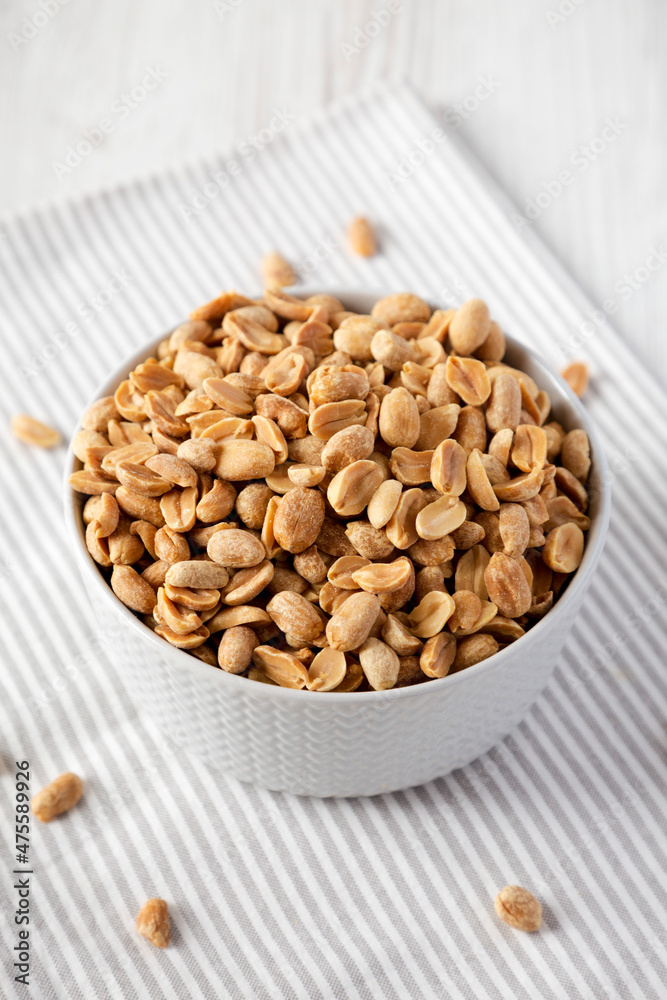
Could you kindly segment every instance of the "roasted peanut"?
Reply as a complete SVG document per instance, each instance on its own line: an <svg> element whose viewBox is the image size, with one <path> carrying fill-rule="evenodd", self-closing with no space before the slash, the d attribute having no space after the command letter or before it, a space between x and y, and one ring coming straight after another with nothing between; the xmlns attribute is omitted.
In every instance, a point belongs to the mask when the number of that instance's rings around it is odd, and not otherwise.
<svg viewBox="0 0 667 1000"><path fill-rule="evenodd" d="M345 428L355 425L364 425L366 417L366 409L363 400L354 399L322 404L315 409L308 420L308 428L313 435L323 441L327 441L337 433Z"/></svg>
<svg viewBox="0 0 667 1000"><path fill-rule="evenodd" d="M229 575L226 569L211 561L200 559L190 561L180 561L170 566L166 573L166 582L173 586L199 589L220 588L226 586L229 580Z"/></svg>
<svg viewBox="0 0 667 1000"><path fill-rule="evenodd" d="M257 597L266 587L272 588L274 577L278 571L274 564L268 560L264 560L256 566L237 570L220 593L223 603L231 606L245 604Z"/></svg>
<svg viewBox="0 0 667 1000"><path fill-rule="evenodd" d="M456 311L449 324L449 337L451 345L458 354L469 355L482 346L487 339L491 330L491 319L487 305L482 300L473 298L467 301Z"/></svg>
<svg viewBox="0 0 667 1000"><path fill-rule="evenodd" d="M484 573L484 578L490 600L496 605L501 615L508 618L518 618L530 608L532 597L530 587L519 565L510 557L501 552L496 552L492 556Z"/></svg>
<svg viewBox="0 0 667 1000"><path fill-rule="evenodd" d="M326 647L316 654L308 667L306 685L309 690L316 691L329 691L338 687L344 680L347 669L345 654L341 651Z"/></svg>
<svg viewBox="0 0 667 1000"><path fill-rule="evenodd" d="M527 890L520 886L508 885L501 890L496 897L494 903L495 912L499 918L513 928L527 932L533 932L540 928L542 920L542 907L538 900Z"/></svg>
<svg viewBox="0 0 667 1000"><path fill-rule="evenodd" d="M315 542L320 532L325 514L325 505L324 498L319 490L297 487L288 492L278 507L274 521L273 530L276 541L284 550L293 553L301 553Z"/></svg>
<svg viewBox="0 0 667 1000"><path fill-rule="evenodd" d="M359 649L359 661L369 683L374 690L385 690L393 687L398 679L399 665L399 658L396 652L387 644L376 638L368 638Z"/></svg>
<svg viewBox="0 0 667 1000"><path fill-rule="evenodd" d="M219 531L212 535L207 546L207 552L209 556L215 563L228 568L242 568L255 566L265 558L264 548L259 539L248 531L233 529Z"/></svg>
<svg viewBox="0 0 667 1000"><path fill-rule="evenodd" d="M486 444L486 425L484 413L480 407L468 405L460 409L456 427L452 434L453 439L461 445L468 455L475 447L484 452Z"/></svg>
<svg viewBox="0 0 667 1000"><path fill-rule="evenodd" d="M428 541L433 541L449 534L461 525L466 517L466 507L457 497L446 495L434 502L426 505L417 515L415 525L419 537Z"/></svg>
<svg viewBox="0 0 667 1000"><path fill-rule="evenodd" d="M380 600L376 595L360 592L351 595L338 610L334 612L326 627L326 634L332 648L347 651L359 648L368 637L380 610Z"/></svg>
<svg viewBox="0 0 667 1000"><path fill-rule="evenodd" d="M496 639L488 634L476 634L459 639L454 660L453 667L457 671L473 665L491 656L499 650L499 645Z"/></svg>
<svg viewBox="0 0 667 1000"><path fill-rule="evenodd" d="M572 574L578 567L583 556L584 538L583 532L577 524L569 522L555 528L547 535L543 550L543 559L547 566L556 572Z"/></svg>
<svg viewBox="0 0 667 1000"><path fill-rule="evenodd" d="M60 444L62 440L61 434L53 428L27 415L18 415L11 418L11 428L15 437L28 445L48 449Z"/></svg>
<svg viewBox="0 0 667 1000"><path fill-rule="evenodd" d="M71 772L65 772L55 779L32 798L30 804L31 811L42 822L49 822L55 817L72 808L81 798L83 791L83 785L79 776Z"/></svg>
<svg viewBox="0 0 667 1000"><path fill-rule="evenodd" d="M277 289L290 286L296 283L297 279L295 273L290 265L282 255L275 251L265 255L262 261L262 274L264 286L273 289ZM237 309L236 314L241 314L248 315L247 310L243 313Z"/></svg>
<svg viewBox="0 0 667 1000"><path fill-rule="evenodd" d="M268 446L257 441L249 441L226 439L218 444L217 460L215 468L216 475L221 479L231 482L263 478L271 474L275 467L275 454Z"/></svg>
<svg viewBox="0 0 667 1000"><path fill-rule="evenodd" d="M395 560L391 563L372 563L361 567L352 572L352 579L356 585L366 592L374 594L381 594L398 590L406 584L411 574L411 563L404 557Z"/></svg>
<svg viewBox="0 0 667 1000"><path fill-rule="evenodd" d="M452 403L428 409L420 415L420 431L416 446L420 450L436 449L444 439L449 438L456 428L461 407Z"/></svg>
<svg viewBox="0 0 667 1000"><path fill-rule="evenodd" d="M384 321L389 327L401 322L427 322L431 314L431 310L427 303L415 295L408 293L398 293L384 298L376 302L371 312L372 317Z"/></svg>
<svg viewBox="0 0 667 1000"><path fill-rule="evenodd" d="M361 460L352 463L335 475L328 488L327 495L330 504L339 515L349 517L361 513L365 508L383 479L382 473L375 462L368 460Z"/></svg>
<svg viewBox="0 0 667 1000"><path fill-rule="evenodd" d="M364 257L370 257L374 255L376 251L376 240L374 232L368 220L360 216L353 219L349 225L347 232L350 249L355 253Z"/></svg>
<svg viewBox="0 0 667 1000"><path fill-rule="evenodd" d="M337 432L330 437L321 451L321 463L328 472L337 473L353 462L367 459L372 454L375 444L375 436L366 427L358 425L351 425Z"/></svg>
<svg viewBox="0 0 667 1000"><path fill-rule="evenodd" d="M379 431L384 441L392 447L412 448L420 435L420 415L413 395L406 388L395 388L383 399L380 407L379 424Z"/></svg>
<svg viewBox="0 0 667 1000"><path fill-rule="evenodd" d="M314 608L304 597L296 593L288 591L284 591L275 595L267 604L267 611L272 619L285 634L301 643L309 643L323 631L322 621Z"/></svg>
<svg viewBox="0 0 667 1000"><path fill-rule="evenodd" d="M579 360L571 363L561 371L561 375L570 386L577 396L582 397L588 387L589 377L589 373L587 365Z"/></svg>
<svg viewBox="0 0 667 1000"><path fill-rule="evenodd" d="M422 671L430 678L441 678L447 675L455 659L457 647L456 639L451 635L441 633L428 639L425 643L420 656L419 664Z"/></svg>
<svg viewBox="0 0 667 1000"><path fill-rule="evenodd" d="M487 400L491 391L490 381L483 363L475 359L462 357L450 356L446 363L446 376L450 388L468 404L474 406L479 406Z"/></svg>
<svg viewBox="0 0 667 1000"><path fill-rule="evenodd" d="M514 465L526 474L530 473L534 470L543 468L547 459L547 439L543 428L527 424L521 424L515 430L513 445L511 451L511 457Z"/></svg>
<svg viewBox="0 0 667 1000"><path fill-rule="evenodd" d="M581 483L586 484L591 464L588 437L585 431L580 429L576 429L566 434L562 441L560 454L562 465L578 479Z"/></svg>
<svg viewBox="0 0 667 1000"><path fill-rule="evenodd" d="M489 478L482 454L476 447L468 455L466 467L466 473L468 492L474 501L482 510L493 511L499 509L499 501Z"/></svg>
<svg viewBox="0 0 667 1000"><path fill-rule="evenodd" d="M415 349L410 342L388 330L380 330L373 337L371 344L371 352L374 359L382 364L384 368L396 372L400 371L405 363L417 360Z"/></svg>
<svg viewBox="0 0 667 1000"><path fill-rule="evenodd" d="M494 433L507 429L515 431L520 422L522 403L521 389L517 380L509 372L502 372L494 379L486 409L486 420L489 430Z"/></svg>
<svg viewBox="0 0 667 1000"><path fill-rule="evenodd" d="M111 586L118 599L132 610L144 614L151 614L156 604L156 594L151 585L139 575L134 568L128 565L116 564L113 569L111 577Z"/></svg>
<svg viewBox="0 0 667 1000"><path fill-rule="evenodd" d="M505 353L506 347L506 343L504 335L500 327L496 322L492 320L490 326L489 332L485 340L474 352L474 356L479 359L485 361L492 361L501 362Z"/></svg>
<svg viewBox="0 0 667 1000"><path fill-rule="evenodd" d="M168 946L170 941L170 921L167 903L163 900L158 898L152 898L147 901L141 909L137 917L136 924L137 930L144 938L157 947L164 948Z"/></svg>
<svg viewBox="0 0 667 1000"><path fill-rule="evenodd" d="M414 635L420 638L429 638L441 632L455 608L454 601L448 593L435 592L425 596L410 614L410 627Z"/></svg>
<svg viewBox="0 0 667 1000"><path fill-rule="evenodd" d="M473 591L460 590L453 594L455 608L447 623L449 630L456 635L462 635L472 631L482 612L482 601Z"/></svg>

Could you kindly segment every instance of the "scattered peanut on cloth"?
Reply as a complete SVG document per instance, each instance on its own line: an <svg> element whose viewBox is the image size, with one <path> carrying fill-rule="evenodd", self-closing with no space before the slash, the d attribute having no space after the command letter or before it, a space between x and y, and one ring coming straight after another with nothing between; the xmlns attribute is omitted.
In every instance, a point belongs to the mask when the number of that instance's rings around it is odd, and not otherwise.
<svg viewBox="0 0 667 1000"><path fill-rule="evenodd" d="M580 397L584 395L588 387L589 379L589 371L587 365L581 361L574 361L569 364L561 371L561 375L570 386L576 395Z"/></svg>
<svg viewBox="0 0 667 1000"><path fill-rule="evenodd" d="M504 922L515 929L526 932L535 932L541 927L542 919L542 907L538 900L525 888L514 885L507 885L495 897L494 906L497 916Z"/></svg>
<svg viewBox="0 0 667 1000"><path fill-rule="evenodd" d="M374 230L368 220L364 217L358 216L351 221L347 228L348 243L351 251L359 256L368 257L374 256L377 250L377 243Z"/></svg>
<svg viewBox="0 0 667 1000"><path fill-rule="evenodd" d="M33 797L30 804L32 813L42 822L47 823L57 816L71 809L81 798L83 791L83 784L79 776L71 772L66 772L57 777Z"/></svg>
<svg viewBox="0 0 667 1000"><path fill-rule="evenodd" d="M166 948L170 942L170 918L167 903L161 898L151 898L142 907L137 917L136 924L138 933L155 946L161 948Z"/></svg>
<svg viewBox="0 0 667 1000"><path fill-rule="evenodd" d="M275 251L265 255L262 261L262 274L264 286L268 288L278 289L296 284L297 280L297 276L289 263L282 255Z"/></svg>
<svg viewBox="0 0 667 1000"><path fill-rule="evenodd" d="M60 432L48 425L28 415L18 414L11 419L11 429L14 436L19 440L28 445L45 449L50 449L61 443L62 438Z"/></svg>
<svg viewBox="0 0 667 1000"><path fill-rule="evenodd" d="M589 526L587 482L591 463L587 435L552 420L550 398L527 374L503 362L506 338L483 301L471 298L457 310L434 310L416 294L398 293L377 301L369 315L358 315L328 293L299 298L270 286L259 301L228 291L200 307L119 384L114 395L98 400L84 415L72 447L82 467L69 478L73 489L87 497L83 510L87 548L120 601L166 641L214 667L264 683L319 692L392 689L440 678L482 661L518 639L547 613L581 560Z"/></svg>

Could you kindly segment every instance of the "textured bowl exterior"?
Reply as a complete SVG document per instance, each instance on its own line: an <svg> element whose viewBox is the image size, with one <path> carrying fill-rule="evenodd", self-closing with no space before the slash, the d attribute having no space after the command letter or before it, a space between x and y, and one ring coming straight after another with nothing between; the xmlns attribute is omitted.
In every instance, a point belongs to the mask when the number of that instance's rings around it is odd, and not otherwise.
<svg viewBox="0 0 667 1000"><path fill-rule="evenodd" d="M158 638L118 601L86 551L81 518L81 502L66 484L66 511L86 586L101 624L118 638L117 667L137 707L150 713L163 734L213 768L266 788L319 797L368 796L420 784L473 761L509 733L519 723L548 681L601 554L609 517L610 496L604 456L590 419L573 393L520 345L508 338L508 359L531 374L552 399L555 415L567 427L584 426L591 440L593 461L590 480L592 524L581 566L556 606L525 636L487 660L449 677L394 691L339 694L289 690L254 682L217 670ZM108 395L136 364L151 353L154 344L126 363L93 396ZM380 295L333 291L347 306L365 312ZM76 466L71 452L67 472Z"/></svg>

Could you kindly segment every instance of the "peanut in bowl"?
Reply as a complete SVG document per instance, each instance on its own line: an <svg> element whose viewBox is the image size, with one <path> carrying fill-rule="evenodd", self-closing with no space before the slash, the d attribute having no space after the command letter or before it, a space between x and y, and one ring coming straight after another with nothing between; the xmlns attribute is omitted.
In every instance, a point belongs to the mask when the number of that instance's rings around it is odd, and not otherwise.
<svg viewBox="0 0 667 1000"><path fill-rule="evenodd" d="M517 724L547 682L601 552L609 514L604 458L590 419L568 386L494 325L491 342L480 352L474 325L486 322L480 303L465 306L451 332L452 316L417 298L346 292L311 299L270 292L262 303L223 297L196 314L195 327L183 327L124 364L97 394L116 397L117 417L102 405L83 421L107 442L74 437L74 486L101 490L90 499L66 487L69 518L94 603L128 648L118 659L130 687L178 744L230 774L267 787L320 796L373 794L421 783L463 765L491 747Z"/></svg>

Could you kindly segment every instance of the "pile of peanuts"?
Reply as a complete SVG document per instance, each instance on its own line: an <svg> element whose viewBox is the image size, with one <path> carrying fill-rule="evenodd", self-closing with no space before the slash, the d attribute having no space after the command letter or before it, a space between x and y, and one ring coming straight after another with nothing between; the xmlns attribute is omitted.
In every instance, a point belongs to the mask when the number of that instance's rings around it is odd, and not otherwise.
<svg viewBox="0 0 667 1000"><path fill-rule="evenodd" d="M86 545L119 599L162 638L213 666L266 683L314 691L384 690L418 683L469 667L516 640L545 615L582 559L588 516L589 443L583 429L566 430L551 417L550 397L525 373L504 363L505 337L482 300L470 299L457 310L434 310L416 294L400 293L378 300L369 315L357 315L329 294L302 299L272 287L257 301L229 291L201 307L119 385L114 395L98 400L84 416L72 446L83 467L71 476L72 488L85 496Z"/></svg>

